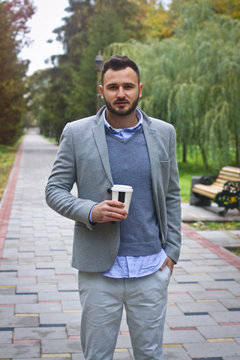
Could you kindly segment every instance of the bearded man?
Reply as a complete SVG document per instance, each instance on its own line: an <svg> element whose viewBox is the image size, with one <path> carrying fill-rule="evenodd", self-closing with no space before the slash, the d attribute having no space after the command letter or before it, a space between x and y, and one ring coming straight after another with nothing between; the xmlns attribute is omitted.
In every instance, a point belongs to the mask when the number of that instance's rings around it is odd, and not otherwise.
<svg viewBox="0 0 240 360"><path fill-rule="evenodd" d="M82 309L81 332L81 342L85 360L112 360L119 331L124 305L134 354L135 360L163 360L162 342L167 302L167 293L170 276L179 257L181 238L180 228L181 222L180 192L176 156L175 131L172 125L146 115L137 105L142 95L143 86L140 82L139 69L135 62L125 56L114 55L104 65L102 71L102 84L99 88L106 105L100 109L96 115L68 123L63 132L56 160L46 187L46 199L49 206L62 215L75 221L72 261L72 266L79 270L79 290ZM129 212L125 210L124 203L111 199L111 189L114 184L132 185L133 191ZM70 193L75 182L78 190L77 198Z"/></svg>

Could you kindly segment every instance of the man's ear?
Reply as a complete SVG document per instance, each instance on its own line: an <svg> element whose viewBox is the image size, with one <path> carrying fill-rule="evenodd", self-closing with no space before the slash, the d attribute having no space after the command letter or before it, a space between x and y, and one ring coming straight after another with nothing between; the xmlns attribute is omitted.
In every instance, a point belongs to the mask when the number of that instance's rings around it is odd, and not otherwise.
<svg viewBox="0 0 240 360"><path fill-rule="evenodd" d="M142 96L142 91L143 85L141 82L139 85L139 98L143 97Z"/></svg>
<svg viewBox="0 0 240 360"><path fill-rule="evenodd" d="M101 85L99 85L99 90L101 94L101 98L104 99L103 90L103 86Z"/></svg>

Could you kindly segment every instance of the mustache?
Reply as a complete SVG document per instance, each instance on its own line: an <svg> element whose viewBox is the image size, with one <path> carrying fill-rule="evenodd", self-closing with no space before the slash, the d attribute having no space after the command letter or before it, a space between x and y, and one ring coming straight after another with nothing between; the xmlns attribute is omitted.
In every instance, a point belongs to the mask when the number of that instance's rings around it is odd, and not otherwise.
<svg viewBox="0 0 240 360"><path fill-rule="evenodd" d="M120 104L124 103L129 104L129 101L126 99L119 99L115 100L113 104L119 104L122 103Z"/></svg>

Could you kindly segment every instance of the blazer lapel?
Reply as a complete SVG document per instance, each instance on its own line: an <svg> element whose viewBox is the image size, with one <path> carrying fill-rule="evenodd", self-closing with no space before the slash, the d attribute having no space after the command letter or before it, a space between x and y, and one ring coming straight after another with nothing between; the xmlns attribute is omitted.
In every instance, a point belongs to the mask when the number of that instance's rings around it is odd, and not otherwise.
<svg viewBox="0 0 240 360"><path fill-rule="evenodd" d="M98 151L102 162L103 167L105 171L107 177L112 185L113 185L113 181L111 173L109 158L105 132L104 123L102 116L102 108L98 113L97 115L95 127L94 125L93 130L93 134Z"/></svg>
<svg viewBox="0 0 240 360"><path fill-rule="evenodd" d="M151 177L153 189L155 199L156 201L157 187L158 176L159 166L159 150L157 144L156 132L155 130L151 128L151 124L149 119L146 120L148 121L143 121L143 129L147 145L149 155L151 170Z"/></svg>

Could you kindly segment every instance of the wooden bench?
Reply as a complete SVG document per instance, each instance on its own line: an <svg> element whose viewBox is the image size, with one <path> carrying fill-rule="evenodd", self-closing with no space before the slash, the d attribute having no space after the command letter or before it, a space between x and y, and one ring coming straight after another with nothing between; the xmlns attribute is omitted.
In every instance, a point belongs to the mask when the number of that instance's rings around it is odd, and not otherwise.
<svg viewBox="0 0 240 360"><path fill-rule="evenodd" d="M198 183L192 184L192 193L195 195L191 195L190 205L200 205L212 200L217 203L219 207L224 207L224 210L218 213L223 216L229 211L227 210L237 208L240 212L240 168L228 166L222 168L214 182L213 183L211 177L205 177L198 178Z"/></svg>

